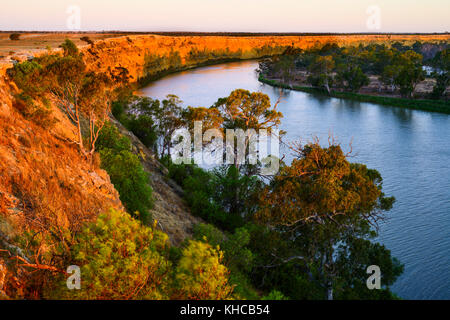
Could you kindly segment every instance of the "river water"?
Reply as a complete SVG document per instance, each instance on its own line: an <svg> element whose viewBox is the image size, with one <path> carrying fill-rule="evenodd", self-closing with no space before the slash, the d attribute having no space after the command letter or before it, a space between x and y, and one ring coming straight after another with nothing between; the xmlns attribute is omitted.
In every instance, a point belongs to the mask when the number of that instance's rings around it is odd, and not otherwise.
<svg viewBox="0 0 450 320"><path fill-rule="evenodd" d="M255 72L258 66L257 61L244 61L201 68L174 74L159 80L142 89L140 93L153 98L162 99L168 94L175 94L183 100L185 106L210 106L220 97L227 97L232 90L239 88L267 93L274 104L282 93L282 100L278 108L283 114L281 129L287 131L287 140L311 141L315 135L326 145L330 134L341 143L344 150L349 152L352 143L353 155L350 161L364 163L380 172L384 180L383 188L386 194L395 196L397 200L392 210L387 213L387 220L380 225L380 235L378 241L386 245L405 266L405 271L392 288L402 299L450 299L450 115L391 107L312 95L307 93L292 91L283 91L260 83Z"/></svg>

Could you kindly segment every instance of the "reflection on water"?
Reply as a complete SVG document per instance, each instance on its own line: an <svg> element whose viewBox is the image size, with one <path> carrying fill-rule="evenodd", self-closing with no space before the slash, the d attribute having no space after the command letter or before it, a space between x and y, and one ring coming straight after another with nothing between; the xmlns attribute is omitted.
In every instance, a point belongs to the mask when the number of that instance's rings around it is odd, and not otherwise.
<svg viewBox="0 0 450 320"><path fill-rule="evenodd" d="M395 196L397 200L393 210L388 213L388 220L380 226L380 239L405 265L405 272L392 289L406 299L450 299L450 116L438 114L313 95L305 93L279 89L259 83L255 74L257 63L253 61L245 61L187 71L166 77L141 90L141 94L160 99L170 93L178 95L187 106L210 106L220 97L228 96L231 91L237 88L265 92L274 103L282 94L282 100L278 108L283 114L281 129L287 131L287 140L300 139L304 142L311 141L315 135L325 144L330 133L341 142L344 150L348 151L350 141L355 152L352 161L361 162L380 171L384 179L384 187L386 194ZM287 154L285 160L289 162L291 155Z"/></svg>

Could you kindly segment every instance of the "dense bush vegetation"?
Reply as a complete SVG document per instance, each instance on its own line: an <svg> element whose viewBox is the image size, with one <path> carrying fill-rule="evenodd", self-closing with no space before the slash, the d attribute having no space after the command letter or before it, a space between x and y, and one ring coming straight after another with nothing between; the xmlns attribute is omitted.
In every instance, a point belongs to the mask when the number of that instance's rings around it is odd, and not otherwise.
<svg viewBox="0 0 450 320"><path fill-rule="evenodd" d="M152 189L149 184L149 178L142 165L138 156L131 152L131 144L129 139L119 133L117 128L109 122L100 131L99 137L96 143L101 159L101 167L107 171L115 188L119 192L120 198L129 213L139 218L145 223L151 222L151 217L149 211L152 207L153 203L152 196Z"/></svg>
<svg viewBox="0 0 450 320"><path fill-rule="evenodd" d="M250 200L255 198L262 185L261 181L254 177L242 175L234 166L217 168L211 171L207 171L194 165L183 164L177 165L171 163L168 165L169 171L168 176L173 179L183 187L185 191L185 197L191 209L193 214L199 216L208 222L216 225L225 230L233 230L243 225L244 221L243 217L248 215L256 209Z"/></svg>
<svg viewBox="0 0 450 320"><path fill-rule="evenodd" d="M72 249L72 264L81 265L82 285L81 290L67 290L65 276L48 294L50 298L91 299L222 299L232 298L233 286L228 283L228 270L221 262L223 254L221 250L203 242L192 241L182 250L181 257L176 264L169 260L168 255L169 248L167 235L153 227L148 227L133 219L127 214L119 211L111 210L98 217L96 221L85 226L83 230L76 236L76 242Z"/></svg>
<svg viewBox="0 0 450 320"><path fill-rule="evenodd" d="M371 223L381 217L382 211L387 210L392 206L393 198L386 198L381 191L381 178L378 172L361 165L348 163L339 147L334 145L323 149L317 145L308 145L303 149L298 161L283 168L269 186L252 189L258 196L240 193L242 218L238 224L224 223L223 219L234 222L233 216L226 213L227 204L219 201L213 202L222 192L211 186L217 170L209 172L192 165L169 165L169 175L182 184L186 193L186 198L194 214L201 214L205 220L215 225L197 225L193 237L221 247L224 251L224 262L230 271L230 281L236 285L236 291L241 297L256 298L254 287L269 293L275 289L282 294L279 298L306 299L321 299L332 296L338 299L362 299L395 298L388 288L402 272L403 268L384 246L371 242L376 233L371 227ZM384 290L367 290L365 267L374 263L382 268ZM234 177L224 176L223 185L233 186ZM309 162L314 158L328 165L322 169L322 165ZM344 175L344 179L332 179L332 174ZM257 211L244 212L254 205ZM326 183L330 180L335 181L335 185ZM361 202L351 204L350 199ZM320 197L312 196L320 192ZM235 169L232 165L228 170ZM299 206L293 207L294 202Z"/></svg>
<svg viewBox="0 0 450 320"><path fill-rule="evenodd" d="M314 47L305 51L292 48L287 49L283 55L274 57L260 63L260 73L263 78L272 77L279 78L289 88L293 88L293 83L298 82L311 85L312 87L326 90L329 94L339 92L345 92L358 93L362 87L369 85L369 76L375 76L379 79L378 90L372 94L377 95L382 94L386 95L399 94L404 98L410 98L414 97L436 99L449 99L445 92L449 82L449 62L450 56L447 42L437 44L417 42L410 46L405 45L397 42L390 45L371 44L366 46L362 45L354 47L340 47L336 44L327 44L322 47ZM434 78L435 84L433 92L423 93L418 93L415 88L426 76ZM433 71L427 75L424 66L431 67ZM306 72L308 78L302 79L302 72ZM301 84L295 87L300 88Z"/></svg>
<svg viewBox="0 0 450 320"><path fill-rule="evenodd" d="M362 299L395 298L388 288L403 271L402 266L385 247L371 241L377 233L371 226L392 206L394 199L385 196L382 191L382 180L378 171L368 169L363 165L349 163L340 146L333 144L324 149L317 142L297 148L297 159L290 165L284 165L267 185L257 176L254 165L223 165L208 171L191 164L174 165L167 157L162 160L169 170L168 176L184 187L185 197L193 213L200 216L211 225L200 225L196 227L194 237L221 247L224 251L224 264L230 269L230 281L236 285L236 290L242 297L255 298L255 288L274 298L311 299L344 298ZM206 127L227 128L258 128L271 122L274 128L278 125L281 114L271 113L270 103L264 108L266 98L237 89L228 97L220 100L209 109L199 108L189 108L182 114L189 120L204 120ZM367 289L365 269L369 262L380 266L386 273L382 290L376 292ZM253 102L262 108L259 117Z"/></svg>
<svg viewBox="0 0 450 320"><path fill-rule="evenodd" d="M12 35L11 33L9 37L10 39L11 40L19 40L21 35L22 34L16 33L12 33Z"/></svg>

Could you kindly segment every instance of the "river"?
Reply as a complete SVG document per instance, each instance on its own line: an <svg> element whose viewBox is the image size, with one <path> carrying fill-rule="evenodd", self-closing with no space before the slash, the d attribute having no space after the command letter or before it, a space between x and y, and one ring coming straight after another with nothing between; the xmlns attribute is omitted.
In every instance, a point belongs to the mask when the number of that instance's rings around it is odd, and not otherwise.
<svg viewBox="0 0 450 320"><path fill-rule="evenodd" d="M387 220L381 223L378 241L386 245L405 266L405 271L391 289L403 299L450 299L450 115L384 106L313 95L301 92L280 90L259 82L255 71L259 64L255 61L243 61L201 68L169 75L143 88L140 93L153 98L162 99L168 94L175 94L183 100L185 106L210 106L220 97L227 97L232 90L239 88L267 93L274 104L282 93L282 100L278 108L283 114L281 129L287 131L287 140L300 139L304 142L311 141L315 135L326 145L330 134L341 143L345 151L349 151L352 143L353 157L349 161L364 163L380 172L384 180L383 188L386 194L395 196L397 200L392 210L387 213Z"/></svg>

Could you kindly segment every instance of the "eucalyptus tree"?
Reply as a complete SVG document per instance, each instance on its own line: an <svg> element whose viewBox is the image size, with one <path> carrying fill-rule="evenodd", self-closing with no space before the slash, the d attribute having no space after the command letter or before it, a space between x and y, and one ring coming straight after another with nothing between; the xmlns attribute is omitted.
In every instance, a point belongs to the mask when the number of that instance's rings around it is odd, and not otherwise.
<svg viewBox="0 0 450 320"><path fill-rule="evenodd" d="M395 200L393 197L386 197L382 190L382 179L379 173L361 164L350 163L339 145L331 144L324 149L316 142L307 145L292 147L297 155L290 166L284 166L260 195L259 211L254 215L256 220L278 234L286 243L284 250L273 250L264 268L280 267L287 264L295 264L307 277L310 283L315 284L327 299L333 299L333 293L336 289L339 295L347 291L344 284L351 283L353 274L359 274L352 284L364 289L362 274L368 265L382 265L383 269L391 273L384 283L385 290L389 291L389 287L403 270L397 260L391 258L390 253L385 247L370 242L376 235L377 222L384 218L384 212L390 210ZM370 257L363 255L373 251ZM364 290L359 293L369 294ZM290 272L296 272L291 267Z"/></svg>

